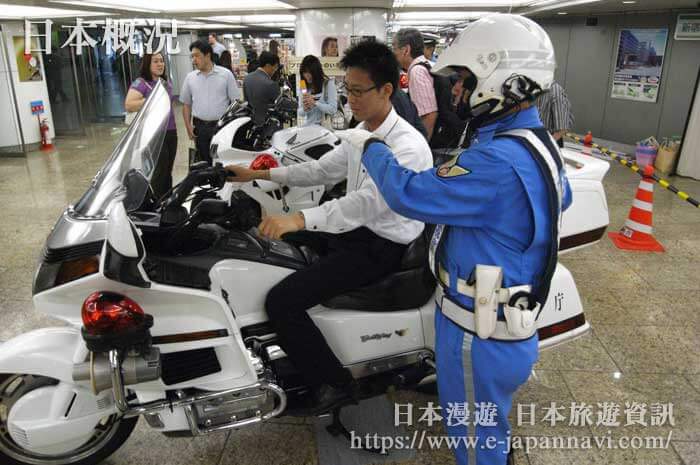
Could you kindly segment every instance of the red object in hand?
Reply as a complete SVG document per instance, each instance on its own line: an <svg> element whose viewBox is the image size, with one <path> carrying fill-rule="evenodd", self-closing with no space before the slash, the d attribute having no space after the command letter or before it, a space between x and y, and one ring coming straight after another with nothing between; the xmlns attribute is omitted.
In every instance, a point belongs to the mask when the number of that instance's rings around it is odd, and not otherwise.
<svg viewBox="0 0 700 465"><path fill-rule="evenodd" d="M593 142L593 137L591 131L588 131L583 140L585 146L591 146Z"/></svg>
<svg viewBox="0 0 700 465"><path fill-rule="evenodd" d="M248 169L257 170L268 170L279 166L278 162L272 155L263 153L257 156L251 163Z"/></svg>
<svg viewBox="0 0 700 465"><path fill-rule="evenodd" d="M83 304L81 312L83 324L88 333L94 335L113 333L118 333L129 329L141 325L145 319L145 314L138 304L132 300L120 294L106 291L98 291L90 295Z"/></svg>
<svg viewBox="0 0 700 465"><path fill-rule="evenodd" d="M407 73L402 73L400 76L399 85L400 83L400 88L405 89L409 88L408 87L408 77Z"/></svg>

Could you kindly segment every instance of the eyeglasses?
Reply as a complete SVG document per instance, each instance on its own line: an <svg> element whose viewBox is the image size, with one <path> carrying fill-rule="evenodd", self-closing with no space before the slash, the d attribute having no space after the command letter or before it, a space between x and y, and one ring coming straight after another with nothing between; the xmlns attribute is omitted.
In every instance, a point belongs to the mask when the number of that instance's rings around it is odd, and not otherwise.
<svg viewBox="0 0 700 465"><path fill-rule="evenodd" d="M362 97L363 95L372 90L377 89L377 86L375 85L366 89L351 88L350 89L344 81L340 86L341 90L347 91L346 92L350 95L351 95L356 98Z"/></svg>

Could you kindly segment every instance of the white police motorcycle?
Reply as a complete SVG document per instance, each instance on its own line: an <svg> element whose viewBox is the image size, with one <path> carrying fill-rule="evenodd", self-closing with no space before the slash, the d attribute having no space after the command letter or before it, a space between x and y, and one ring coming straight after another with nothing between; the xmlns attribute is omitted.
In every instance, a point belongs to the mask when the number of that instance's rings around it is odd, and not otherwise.
<svg viewBox="0 0 700 465"><path fill-rule="evenodd" d="M259 219L255 201L242 192L234 192L230 201L204 199L189 212L182 206L196 187L210 191L223 188L227 174L221 166L196 166L160 205L148 185L166 130L170 104L167 92L160 83L80 200L66 209L50 233L33 283L33 300L37 310L65 321L68 326L40 329L21 334L0 346L0 463L30 465L96 464L124 444L140 416L154 429L171 436L196 436L252 425L278 416L319 414L312 394L279 345L263 308L268 290L289 274L315 261L313 251L281 241L270 241L258 236L253 227ZM428 268L424 238L419 238L406 250L401 270L370 286L337 297L308 311L340 361L358 381L362 398L383 394L389 386L412 388L433 374L433 323L435 283ZM558 264L547 303L537 321L541 347L553 346L582 334L589 329L572 275Z"/></svg>
<svg viewBox="0 0 700 465"><path fill-rule="evenodd" d="M211 141L210 150L213 163L220 163L224 165L237 164L260 169L266 169L279 166L316 160L340 144L340 140L330 131L319 125L284 128L285 123L290 122L297 109L296 101L291 98L288 91L283 91L270 108L263 123L255 124L251 107L245 102L233 102L217 123L217 131ZM242 190L256 200L262 210L268 214L279 214L316 206L322 201L342 195L344 191L343 187L332 184L307 187L296 187L282 186L271 181L260 180L249 183L229 183L217 195L224 199L229 199L232 192Z"/></svg>
<svg viewBox="0 0 700 465"><path fill-rule="evenodd" d="M342 142L333 132L321 126L294 127L283 129L284 123L291 120L290 114L296 111L296 102L290 98L288 92L283 92L269 110L266 120L262 125L254 125L251 109L247 103L233 102L217 124L219 128L211 143L212 162L224 165L239 164L255 169L266 169L317 160ZM600 241L609 223L607 203L602 182L610 164L570 148L564 148L561 153L566 163L566 171L573 194L573 204L563 214L560 251L567 252ZM261 211L266 214L282 214L314 207L324 201L344 195L344 183L306 187L282 186L273 181L258 180L246 183L229 183L216 193L208 196L228 200L235 191L242 190L256 201ZM436 155L443 158L458 154L460 150L452 149ZM207 194L199 194L198 200Z"/></svg>

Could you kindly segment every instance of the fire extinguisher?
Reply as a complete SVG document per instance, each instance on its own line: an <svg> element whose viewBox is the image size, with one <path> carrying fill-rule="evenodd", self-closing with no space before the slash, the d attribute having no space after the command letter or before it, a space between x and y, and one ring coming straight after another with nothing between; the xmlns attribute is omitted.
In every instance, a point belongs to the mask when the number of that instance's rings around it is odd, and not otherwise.
<svg viewBox="0 0 700 465"><path fill-rule="evenodd" d="M50 131L47 118L40 119L41 150L48 150L53 148L53 147L50 135Z"/></svg>

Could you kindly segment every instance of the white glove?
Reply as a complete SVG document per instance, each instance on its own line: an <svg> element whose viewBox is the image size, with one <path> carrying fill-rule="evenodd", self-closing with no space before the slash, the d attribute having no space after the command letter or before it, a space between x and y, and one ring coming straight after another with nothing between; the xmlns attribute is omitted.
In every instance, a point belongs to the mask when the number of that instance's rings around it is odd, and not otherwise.
<svg viewBox="0 0 700 465"><path fill-rule="evenodd" d="M348 143L354 148L364 153L368 141L372 140L381 141L381 139L373 133L363 129L356 128L345 130L335 131L335 135L344 141Z"/></svg>

